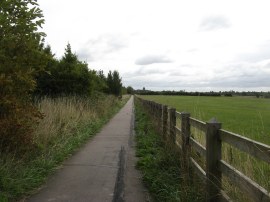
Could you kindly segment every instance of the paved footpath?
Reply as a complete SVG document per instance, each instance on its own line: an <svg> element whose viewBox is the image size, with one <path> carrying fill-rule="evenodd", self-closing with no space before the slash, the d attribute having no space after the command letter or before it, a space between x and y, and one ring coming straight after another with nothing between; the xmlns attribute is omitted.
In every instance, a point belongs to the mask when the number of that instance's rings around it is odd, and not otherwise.
<svg viewBox="0 0 270 202"><path fill-rule="evenodd" d="M88 143L80 150L63 164L62 168L57 171L37 194L28 199L29 202L53 202L57 201L96 202L110 201L117 202L125 201L130 202L141 202L148 201L149 197L142 184L140 173L134 168L136 161L134 143L134 134L133 125L134 121L133 106L133 96L118 114L113 117L94 138L90 139Z"/></svg>

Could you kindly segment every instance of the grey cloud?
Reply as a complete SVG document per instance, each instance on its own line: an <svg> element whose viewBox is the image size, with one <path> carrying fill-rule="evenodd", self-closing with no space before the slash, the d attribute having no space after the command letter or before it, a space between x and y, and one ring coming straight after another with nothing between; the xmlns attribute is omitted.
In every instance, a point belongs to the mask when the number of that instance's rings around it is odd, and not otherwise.
<svg viewBox="0 0 270 202"><path fill-rule="evenodd" d="M237 88L247 88L245 89L253 88L257 88L270 87L270 79L269 81L270 73L270 60L268 61L263 61L256 63L240 63L232 64L228 66L224 66L222 71L222 69L219 71L221 72L215 71L215 77L209 80L204 84L207 88L213 86L222 88L226 87Z"/></svg>
<svg viewBox="0 0 270 202"><path fill-rule="evenodd" d="M270 75L260 74L252 76L250 75L246 75L235 76L229 77L223 80L213 80L208 82L205 86L212 86L224 88L224 87L239 88L255 88L266 87L270 87L269 77Z"/></svg>
<svg viewBox="0 0 270 202"><path fill-rule="evenodd" d="M84 60L91 61L100 60L108 56L109 55L114 53L120 51L125 48L128 47L128 42L126 38L123 35L119 34L120 35L114 34L105 34L93 39L88 40L82 48L78 50L78 54L79 58Z"/></svg>
<svg viewBox="0 0 270 202"><path fill-rule="evenodd" d="M184 72L185 71L173 71L169 73L170 76L177 77L182 77L191 76L192 74Z"/></svg>
<svg viewBox="0 0 270 202"><path fill-rule="evenodd" d="M94 59L91 54L87 48L81 48L83 49L79 49L79 51L77 53L78 57L80 60L89 62L94 60Z"/></svg>
<svg viewBox="0 0 270 202"><path fill-rule="evenodd" d="M232 89L230 90L241 89L248 90L252 89L256 89L259 91L264 88L270 88L269 77L270 75L260 75L260 77L229 77L223 80L212 79L208 80L207 79L197 80L189 80L181 79L172 81L164 80L152 80L148 78L144 80L144 77L130 79L126 80L127 83L137 89L141 89L142 87L146 87L147 89L164 90L194 90L199 89L203 91L207 89L213 89L217 90Z"/></svg>
<svg viewBox="0 0 270 202"><path fill-rule="evenodd" d="M122 76L125 77L127 79L132 78L136 78L148 76L151 76L152 78L156 76L163 75L169 72L165 69L166 68L160 69L154 67L150 68L148 67L142 66L140 67L136 70L132 72L126 73Z"/></svg>
<svg viewBox="0 0 270 202"><path fill-rule="evenodd" d="M127 47L127 41L124 36L115 34L104 34L106 35L102 35L94 39L89 40L87 43L87 45L91 47L91 46L96 47L99 49L101 49L105 52L111 52L120 50L126 47Z"/></svg>
<svg viewBox="0 0 270 202"><path fill-rule="evenodd" d="M199 51L199 49L197 48L191 48L193 49L188 49L187 52L191 52L191 53Z"/></svg>
<svg viewBox="0 0 270 202"><path fill-rule="evenodd" d="M147 77L148 78L140 77L141 78L135 77L137 78L127 79L129 80L124 80L126 84L127 83L136 89L142 89L142 87L146 87L146 89L158 89L156 90L170 89L174 88L177 85L179 85L179 83L172 82L166 81L168 82L164 82L161 80L151 80ZM124 77L123 79L125 79Z"/></svg>
<svg viewBox="0 0 270 202"><path fill-rule="evenodd" d="M227 18L223 16L211 16L203 19L200 25L200 30L203 31L209 31L221 29L228 28L232 25L231 24Z"/></svg>
<svg viewBox="0 0 270 202"><path fill-rule="evenodd" d="M264 89L270 89L270 60L265 60L257 63L238 63L225 65L221 68L214 70L208 74L206 73L198 73L199 70L196 68L194 72L185 73L184 69L174 70L166 71L166 69L158 69L141 67L136 71L130 74L123 75L123 80L127 83L135 88L139 89L143 87L154 90L199 90L203 91L208 90L235 90L239 89L244 90L256 90L260 91Z"/></svg>
<svg viewBox="0 0 270 202"><path fill-rule="evenodd" d="M239 55L235 58L236 62L238 60L248 62L256 62L268 59L270 59L270 40L269 40L267 41L266 41L262 44L258 46L257 45L257 50L253 52L243 53Z"/></svg>
<svg viewBox="0 0 270 202"><path fill-rule="evenodd" d="M168 56L162 55L147 55L149 56L145 56L137 59L135 62L136 65L148 65L158 63L170 63L174 62L167 57Z"/></svg>
<svg viewBox="0 0 270 202"><path fill-rule="evenodd" d="M163 74L167 72L168 71L164 68L160 69L161 68L151 67L146 67L142 66L144 67L140 67L136 73L136 74L145 75L159 74Z"/></svg>

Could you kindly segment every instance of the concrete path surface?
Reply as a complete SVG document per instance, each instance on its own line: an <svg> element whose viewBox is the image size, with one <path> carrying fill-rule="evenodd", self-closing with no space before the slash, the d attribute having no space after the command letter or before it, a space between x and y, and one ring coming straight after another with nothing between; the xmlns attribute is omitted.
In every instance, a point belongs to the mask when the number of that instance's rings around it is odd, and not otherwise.
<svg viewBox="0 0 270 202"><path fill-rule="evenodd" d="M74 155L63 164L62 168L57 171L37 194L28 199L29 202L37 202L74 201L81 202L85 201L96 202L111 201L116 202L120 201L141 202L148 201L148 195L142 184L140 174L135 168L135 162L134 137L133 124L134 120L133 107L133 96L118 114L113 117L103 128L100 132L85 145Z"/></svg>

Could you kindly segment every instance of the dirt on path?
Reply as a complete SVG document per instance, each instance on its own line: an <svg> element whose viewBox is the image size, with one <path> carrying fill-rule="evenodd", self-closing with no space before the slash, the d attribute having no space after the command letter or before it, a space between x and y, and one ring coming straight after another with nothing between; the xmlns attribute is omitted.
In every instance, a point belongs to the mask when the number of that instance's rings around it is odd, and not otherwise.
<svg viewBox="0 0 270 202"><path fill-rule="evenodd" d="M83 201L96 202L110 201L117 202L123 201L132 202L140 202L149 201L149 197L142 183L140 174L135 168L136 160L135 153L134 130L133 95L125 106L105 125L101 131L68 160L64 162L62 167L52 176L36 195L31 197L26 201L33 202L78 201L77 202Z"/></svg>

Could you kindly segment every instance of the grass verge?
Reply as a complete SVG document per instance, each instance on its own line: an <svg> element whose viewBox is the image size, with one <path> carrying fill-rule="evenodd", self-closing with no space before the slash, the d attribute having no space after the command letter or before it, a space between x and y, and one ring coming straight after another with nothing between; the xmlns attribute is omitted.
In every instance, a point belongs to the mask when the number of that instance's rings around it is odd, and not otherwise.
<svg viewBox="0 0 270 202"><path fill-rule="evenodd" d="M121 101L116 98L108 96L101 95L93 100L75 98L45 99L40 102L40 109L44 112L45 116L35 131L35 136L36 148L28 151L23 154L15 151L12 153L0 153L0 201L15 201L26 197L34 193L36 189L43 184L50 174L52 174L62 162L79 148L91 137L96 134L107 121L125 104L129 97L125 98Z"/></svg>
<svg viewBox="0 0 270 202"><path fill-rule="evenodd" d="M183 170L181 165L181 161L177 152L165 147L161 137L154 129L152 122L148 115L144 111L139 103L135 101L135 110L136 124L135 128L136 132L137 149L136 154L139 158L137 166L141 171L143 175L143 180L154 200L163 202L168 201L205 201L198 187L194 186L191 186L191 182L187 179L187 176Z"/></svg>

